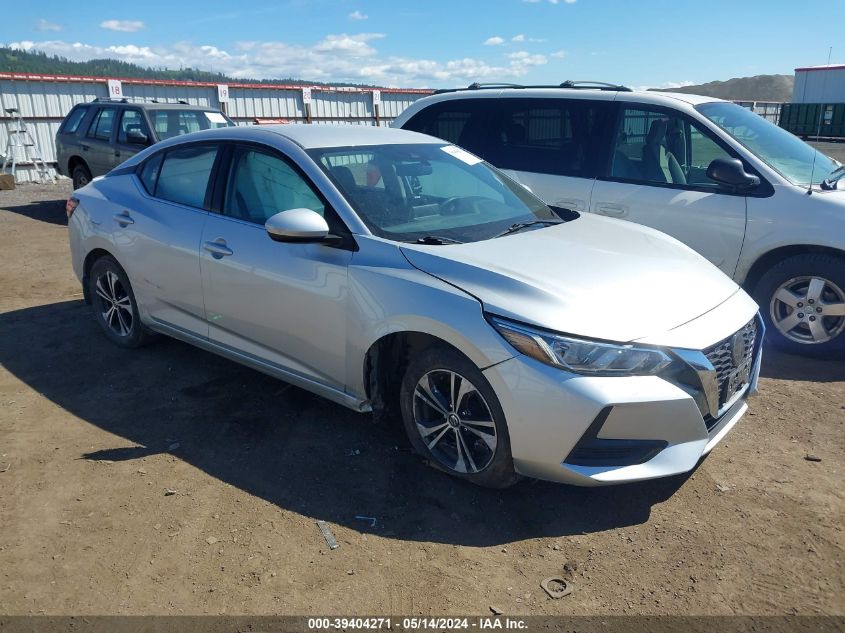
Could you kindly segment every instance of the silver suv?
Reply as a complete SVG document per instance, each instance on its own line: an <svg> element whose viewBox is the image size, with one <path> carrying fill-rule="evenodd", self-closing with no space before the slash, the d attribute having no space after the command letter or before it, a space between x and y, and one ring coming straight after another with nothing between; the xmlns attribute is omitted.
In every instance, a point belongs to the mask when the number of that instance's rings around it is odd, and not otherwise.
<svg viewBox="0 0 845 633"><path fill-rule="evenodd" d="M114 100L97 98L93 102L74 106L65 118L56 135L57 172L73 179L74 190L90 182L92 178L106 173L149 145L176 136L210 128L226 127L235 125L227 116L216 109L191 105L186 103L130 102L126 99Z"/></svg>

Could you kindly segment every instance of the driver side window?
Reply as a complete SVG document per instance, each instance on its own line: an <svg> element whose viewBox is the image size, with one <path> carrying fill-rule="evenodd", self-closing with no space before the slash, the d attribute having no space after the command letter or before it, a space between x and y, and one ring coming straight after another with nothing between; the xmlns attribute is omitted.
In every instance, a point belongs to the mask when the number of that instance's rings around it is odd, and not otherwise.
<svg viewBox="0 0 845 633"><path fill-rule="evenodd" d="M296 208L308 208L326 217L326 208L318 195L299 173L285 161L276 156L249 148L238 148L235 153L227 182L223 211L224 215L264 225L269 218L279 212Z"/></svg>
<svg viewBox="0 0 845 633"><path fill-rule="evenodd" d="M616 131L610 173L611 178L644 184L676 186L694 188L718 189L719 185L706 176L707 168L714 159L733 157L685 117L660 110L651 110L643 108L625 108Z"/></svg>

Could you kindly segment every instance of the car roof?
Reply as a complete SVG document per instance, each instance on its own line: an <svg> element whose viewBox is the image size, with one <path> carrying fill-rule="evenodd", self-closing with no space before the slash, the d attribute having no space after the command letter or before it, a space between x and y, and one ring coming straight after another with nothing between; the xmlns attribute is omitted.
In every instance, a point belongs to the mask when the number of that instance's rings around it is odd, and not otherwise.
<svg viewBox="0 0 845 633"><path fill-rule="evenodd" d="M446 91L424 98L425 102L434 102L446 100L456 100L482 98L561 98L629 102L665 103L669 100L682 102L693 106L706 102L723 101L716 98L692 94L659 91L639 90L613 90L593 88L582 88L576 89L552 87L527 87L523 88L513 87L473 89L471 88L452 91Z"/></svg>
<svg viewBox="0 0 845 633"><path fill-rule="evenodd" d="M210 106L189 104L185 103L154 102L146 101L133 101L118 99L97 99L90 102L78 105L90 106L95 105L127 107L133 107L145 109L181 109L219 112L219 110Z"/></svg>
<svg viewBox="0 0 845 633"><path fill-rule="evenodd" d="M271 132L287 138L305 149L386 144L414 144L443 143L443 141L427 135L400 129L362 125L318 124L278 124L269 125L241 127L237 130L259 130Z"/></svg>

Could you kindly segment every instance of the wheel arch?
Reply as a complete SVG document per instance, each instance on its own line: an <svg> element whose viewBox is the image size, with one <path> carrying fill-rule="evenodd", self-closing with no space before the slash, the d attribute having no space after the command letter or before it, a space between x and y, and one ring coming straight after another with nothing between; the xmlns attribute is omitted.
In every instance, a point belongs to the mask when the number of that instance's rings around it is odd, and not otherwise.
<svg viewBox="0 0 845 633"><path fill-rule="evenodd" d="M90 172L90 167L85 160L85 159L78 155L72 155L68 160L67 166L67 170L68 176L72 177L72 173L75 168L80 165L85 167Z"/></svg>
<svg viewBox="0 0 845 633"><path fill-rule="evenodd" d="M411 359L416 354L433 347L440 347L452 350L461 355L474 365L479 366L472 358L457 346L443 338L427 332L415 330L400 330L383 335L371 344L364 357L363 368L363 383L367 399L371 402L373 412L377 420L399 417L399 388Z"/></svg>
<svg viewBox="0 0 845 633"><path fill-rule="evenodd" d="M797 255L814 254L831 255L845 260L845 251L831 247L806 244L791 245L781 246L766 252L756 259L750 268L741 285L750 294L754 293L760 280L766 272L781 261Z"/></svg>
<svg viewBox="0 0 845 633"><path fill-rule="evenodd" d="M82 280L83 294L85 302L89 304L91 303L91 299L88 286L88 280L90 271L96 261L106 256L112 257L120 266L120 263L112 252L100 247L96 247L87 253L83 262L83 275Z"/></svg>

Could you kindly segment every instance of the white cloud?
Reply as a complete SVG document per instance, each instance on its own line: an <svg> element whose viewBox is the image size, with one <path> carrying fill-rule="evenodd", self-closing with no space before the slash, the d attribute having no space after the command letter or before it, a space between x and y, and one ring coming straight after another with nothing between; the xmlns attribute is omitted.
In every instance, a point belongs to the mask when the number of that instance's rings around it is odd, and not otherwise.
<svg viewBox="0 0 845 633"><path fill-rule="evenodd" d="M178 68L188 66L204 70L212 69L236 78L295 78L328 82L340 81L405 87L465 85L474 81L490 81L521 77L532 68L548 63L545 56L519 51L505 55L503 64L469 57L447 60L422 59L400 56L382 55L375 46L386 35L379 33L359 33L354 34L332 34L309 46L278 41L241 41L226 49L184 41L165 46L146 46L131 44L100 46L77 42L70 43L59 40L14 42L9 46L26 50L40 50L79 61L97 58L114 58L148 67Z"/></svg>
<svg viewBox="0 0 845 633"><path fill-rule="evenodd" d="M36 25L36 29L39 31L61 31L62 27L60 24L54 23L44 19L39 19Z"/></svg>
<svg viewBox="0 0 845 633"><path fill-rule="evenodd" d="M526 38L524 34L519 34L511 38L512 43L513 42L524 42Z"/></svg>
<svg viewBox="0 0 845 633"><path fill-rule="evenodd" d="M483 44L486 46L497 46L503 44L505 40L501 37L497 36L494 36L487 39Z"/></svg>
<svg viewBox="0 0 845 633"><path fill-rule="evenodd" d="M352 20L364 20L368 19L368 15L365 14L358 10L356 10L348 14L348 18Z"/></svg>
<svg viewBox="0 0 845 633"><path fill-rule="evenodd" d="M144 22L135 20L106 20L100 23L100 27L109 30L124 32L136 32L144 28Z"/></svg>
<svg viewBox="0 0 845 633"><path fill-rule="evenodd" d="M551 53L550 57L558 59L562 59L566 57L568 53L564 50L558 50L558 51Z"/></svg>

